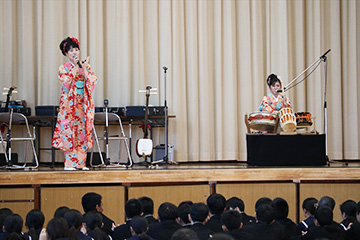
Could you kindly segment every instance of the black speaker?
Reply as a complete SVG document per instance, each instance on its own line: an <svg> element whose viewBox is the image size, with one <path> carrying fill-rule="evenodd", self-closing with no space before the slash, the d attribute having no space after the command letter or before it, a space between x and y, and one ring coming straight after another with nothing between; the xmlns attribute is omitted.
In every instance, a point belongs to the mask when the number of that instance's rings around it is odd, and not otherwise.
<svg viewBox="0 0 360 240"><path fill-rule="evenodd" d="M11 160L13 164L18 164L18 154L16 153L11 153ZM0 166L3 166L7 164L6 161L5 155L4 153L0 153Z"/></svg>

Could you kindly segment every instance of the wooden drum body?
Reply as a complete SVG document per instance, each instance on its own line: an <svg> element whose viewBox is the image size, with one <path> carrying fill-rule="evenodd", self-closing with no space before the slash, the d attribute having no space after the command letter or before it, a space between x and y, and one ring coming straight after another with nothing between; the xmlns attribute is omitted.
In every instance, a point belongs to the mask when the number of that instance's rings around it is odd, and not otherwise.
<svg viewBox="0 0 360 240"><path fill-rule="evenodd" d="M313 124L311 117L311 114L308 112L298 112L296 113L295 113L297 125L300 126L312 126Z"/></svg>
<svg viewBox="0 0 360 240"><path fill-rule="evenodd" d="M296 131L296 125L297 127L295 115L292 109L290 108L283 108L279 111L280 119L280 124L282 129L286 132L291 132Z"/></svg>

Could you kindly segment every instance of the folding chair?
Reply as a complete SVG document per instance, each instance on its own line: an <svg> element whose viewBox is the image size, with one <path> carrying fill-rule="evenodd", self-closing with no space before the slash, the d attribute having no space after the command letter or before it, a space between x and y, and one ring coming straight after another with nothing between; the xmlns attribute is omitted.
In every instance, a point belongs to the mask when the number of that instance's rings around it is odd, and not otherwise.
<svg viewBox="0 0 360 240"><path fill-rule="evenodd" d="M12 169L28 169L37 168L39 164L38 165L38 160L34 144L35 138L36 140L35 133L35 126L32 134L31 134L26 116L20 113L14 113L12 108L9 112L0 113L0 123L4 124L8 127L8 131L6 135L6 140L0 133L1 146L4 153L7 165L3 168ZM26 159L26 153L25 156L25 161L24 165L20 166L18 165L14 165L11 158L12 146L12 141L30 141L34 156L34 166L27 166ZM26 126L27 132L27 136L21 137L12 137L12 124L15 122L19 123L24 121Z"/></svg>

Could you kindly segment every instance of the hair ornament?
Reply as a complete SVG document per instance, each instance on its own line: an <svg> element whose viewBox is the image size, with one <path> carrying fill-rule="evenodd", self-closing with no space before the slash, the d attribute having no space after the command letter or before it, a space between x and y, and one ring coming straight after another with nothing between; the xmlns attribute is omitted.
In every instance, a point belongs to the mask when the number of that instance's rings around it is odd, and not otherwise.
<svg viewBox="0 0 360 240"><path fill-rule="evenodd" d="M78 44L80 48L80 44L78 39L74 37L72 37L71 40L77 44L77 46Z"/></svg>

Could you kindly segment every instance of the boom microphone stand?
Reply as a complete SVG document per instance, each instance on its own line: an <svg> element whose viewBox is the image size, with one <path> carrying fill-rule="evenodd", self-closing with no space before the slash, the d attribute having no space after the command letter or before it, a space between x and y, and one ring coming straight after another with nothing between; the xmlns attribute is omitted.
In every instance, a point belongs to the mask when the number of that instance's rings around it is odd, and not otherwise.
<svg viewBox="0 0 360 240"><path fill-rule="evenodd" d="M322 60L324 63L324 110L324 124L325 144L325 148L326 160L329 164L328 149L328 138L327 131L328 133L327 124L327 102L326 98L327 90L327 59L326 55L332 50L330 49L329 49L313 63L301 73L293 80L283 88L285 92L293 87L295 87L297 84L293 86L289 87L294 81L295 81L308 70L317 63L321 64L320 63ZM306 79L306 77L302 80L302 81ZM310 75L312 73L311 71ZM301 82L300 80L299 84Z"/></svg>

